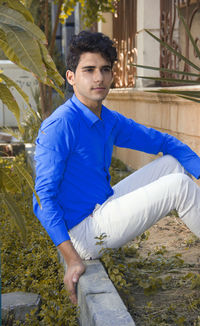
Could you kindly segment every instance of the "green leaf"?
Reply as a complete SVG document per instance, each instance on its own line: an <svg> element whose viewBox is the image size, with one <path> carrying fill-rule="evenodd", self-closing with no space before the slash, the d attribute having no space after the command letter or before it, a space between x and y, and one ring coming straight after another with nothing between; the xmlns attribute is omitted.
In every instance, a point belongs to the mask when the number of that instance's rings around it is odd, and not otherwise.
<svg viewBox="0 0 200 326"><path fill-rule="evenodd" d="M12 196L7 193L1 193L0 196L3 201L5 204L11 216L14 220L16 224L20 230L24 239L26 238L26 228L24 219L18 207L15 202L12 198Z"/></svg>
<svg viewBox="0 0 200 326"><path fill-rule="evenodd" d="M24 66L20 65L20 62L18 58L11 47L9 46L7 41L6 39L6 35L2 29L0 29L0 47L8 58L8 59L17 64L20 66L21 66L22 69L27 69Z"/></svg>
<svg viewBox="0 0 200 326"><path fill-rule="evenodd" d="M21 189L19 179L17 176L10 175L10 169L5 167L1 168L0 169L0 175L2 184L1 188L2 187L7 191L5 192L10 192L14 193L18 192L21 193Z"/></svg>
<svg viewBox="0 0 200 326"><path fill-rule="evenodd" d="M0 98L2 101L15 116L19 127L20 127L20 110L18 105L14 97L10 91L7 86L2 83L0 83Z"/></svg>
<svg viewBox="0 0 200 326"><path fill-rule="evenodd" d="M39 113L36 111L30 106L28 106L28 109L22 109L25 116L27 113L30 113L33 117L35 120L36 121L38 121L39 117ZM40 118L40 120L42 124L42 120ZM32 127L34 126L29 126Z"/></svg>
<svg viewBox="0 0 200 326"><path fill-rule="evenodd" d="M21 166L14 161L13 163L13 167L17 169L16 170L20 175L26 182L34 193L40 207L41 209L41 205L39 197L36 192L34 187L34 183L32 178L31 176L26 169Z"/></svg>
<svg viewBox="0 0 200 326"><path fill-rule="evenodd" d="M60 85L60 86L64 84L64 80L62 76L58 73L56 66L49 53L47 49L43 44L39 43L39 45L41 52L42 57L47 69L47 73L48 77L52 78L56 83L56 84Z"/></svg>
<svg viewBox="0 0 200 326"><path fill-rule="evenodd" d="M2 128L2 131L9 134L13 137L19 140L21 140L21 135L19 131L20 130L14 130L11 128Z"/></svg>
<svg viewBox="0 0 200 326"><path fill-rule="evenodd" d="M200 82L199 81L191 80L185 80L170 78L161 78L142 76L136 76L136 78L140 78L159 81L165 82L169 82L178 83L186 85L186 84L191 85L199 85Z"/></svg>
<svg viewBox="0 0 200 326"><path fill-rule="evenodd" d="M0 78L2 78L6 83L7 87L14 87L19 93L23 98L25 102L26 102L29 107L30 107L29 102L29 98L27 94L19 87L17 83L16 83L11 79L5 75L1 73L0 74Z"/></svg>
<svg viewBox="0 0 200 326"><path fill-rule="evenodd" d="M56 86L52 80L53 79L47 78L46 82L44 83L47 85L53 88L59 93L62 98L64 98L64 94L60 88ZM37 79L40 81L41 81L39 78Z"/></svg>
<svg viewBox="0 0 200 326"><path fill-rule="evenodd" d="M179 96L182 98L192 101L199 103L200 103L200 100L197 99L193 97L185 96Z"/></svg>
<svg viewBox="0 0 200 326"><path fill-rule="evenodd" d="M162 89L158 90L154 90L156 91L151 90L147 92L160 93L165 93L170 94L181 95L195 97L200 98L200 91L194 91L190 90L184 91L167 89Z"/></svg>
<svg viewBox="0 0 200 326"><path fill-rule="evenodd" d="M34 184L33 180L31 176L24 167L23 167L14 161L13 162L14 170L16 167L16 172L17 172L21 175L22 179L24 179L32 190L34 189Z"/></svg>
<svg viewBox="0 0 200 326"><path fill-rule="evenodd" d="M45 44L47 44L47 41L45 35L40 29L38 26L26 20L24 16L19 12L10 8L8 8L4 6L0 6L0 23L1 23L10 27L17 27L28 33L30 38L35 38L44 43Z"/></svg>
<svg viewBox="0 0 200 326"><path fill-rule="evenodd" d="M29 98L25 92L12 80L8 77L1 73L0 74L0 78L6 82L6 85L3 86L10 87L14 87L19 93L23 98L27 104L29 109L35 117L36 119L36 114L34 110L31 107L29 103ZM23 129L21 126L20 121L20 112L13 112L13 109L16 110L14 105L11 105L11 107L8 107L15 115L17 119L18 125L21 132L22 134L24 130ZM4 101L2 100L6 105L8 104L7 101L7 97ZM3 95L0 95L0 99L1 97ZM10 93L12 94L11 91ZM3 96L5 96L4 94ZM13 98L14 100L14 97Z"/></svg>
<svg viewBox="0 0 200 326"><path fill-rule="evenodd" d="M33 0L25 0L25 5L27 9L28 7L28 10L31 6Z"/></svg>
<svg viewBox="0 0 200 326"><path fill-rule="evenodd" d="M19 28L11 26L7 26L0 24L0 28L5 32L9 46L12 48L15 54L19 59L22 64L23 65L31 71L37 76L39 76L41 80L45 83L46 81L46 71L45 66L42 60L39 47L37 42L35 39L31 39L29 34L23 30Z"/></svg>
<svg viewBox="0 0 200 326"><path fill-rule="evenodd" d="M166 89L163 89L159 90L154 90L156 91L150 90L146 92L155 93L160 93L176 95L182 98L193 101L199 103L200 103L200 100L197 99L200 98L200 92L196 91L184 91L172 90Z"/></svg>
<svg viewBox="0 0 200 326"><path fill-rule="evenodd" d="M200 71L200 67L196 65L188 59L178 52L173 48L165 42L161 40L153 34L147 30L145 28L145 31L157 41L160 43L171 52L175 54L177 57L181 59L185 62L190 66L199 71Z"/></svg>
<svg viewBox="0 0 200 326"><path fill-rule="evenodd" d="M183 17L180 12L179 8L177 6L177 8L179 15L180 18L183 24L187 34L188 34L188 36L194 48L194 50L195 50L198 57L200 60L200 51L197 45L194 40L190 31L189 28L185 22L184 18Z"/></svg>
<svg viewBox="0 0 200 326"><path fill-rule="evenodd" d="M9 60L16 64L21 68L27 71L30 71L26 67L22 65L19 59L16 55L12 48L11 48L7 42L6 37L6 35L2 29L0 29L0 47Z"/></svg>
<svg viewBox="0 0 200 326"><path fill-rule="evenodd" d="M195 77L200 78L200 74L196 74L194 73L181 71L173 70L165 68L154 67L152 66L147 66L135 64L130 64L130 65L141 68L146 69L154 70L164 72L169 72L171 74L179 74L181 75Z"/></svg>
<svg viewBox="0 0 200 326"><path fill-rule="evenodd" d="M34 21L34 20L29 10L27 10L25 6L18 0L12 1L14 0L6 0L7 3L9 7L17 11L18 12L19 12L25 17L27 21L29 21L33 23Z"/></svg>

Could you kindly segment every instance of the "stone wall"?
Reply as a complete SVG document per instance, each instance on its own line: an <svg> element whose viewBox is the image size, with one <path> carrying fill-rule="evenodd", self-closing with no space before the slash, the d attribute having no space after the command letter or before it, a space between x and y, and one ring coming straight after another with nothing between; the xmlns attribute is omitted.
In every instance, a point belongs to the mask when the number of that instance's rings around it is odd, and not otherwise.
<svg viewBox="0 0 200 326"><path fill-rule="evenodd" d="M133 89L112 89L103 104L109 108L117 111L128 117L133 119L137 122L164 132L171 134L190 146L199 156L200 154L200 104L182 99L182 98L173 95L150 93L146 92L149 88L141 90ZM114 155L122 160L126 164L132 168L137 169L154 159L155 156L127 149L115 148L114 151ZM196 182L200 185L199 181Z"/></svg>

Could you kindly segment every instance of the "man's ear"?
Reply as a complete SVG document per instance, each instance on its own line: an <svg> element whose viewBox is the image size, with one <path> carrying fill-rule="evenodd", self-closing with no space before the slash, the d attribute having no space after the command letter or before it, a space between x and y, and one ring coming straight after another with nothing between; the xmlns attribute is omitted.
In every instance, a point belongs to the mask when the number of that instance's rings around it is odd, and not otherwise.
<svg viewBox="0 0 200 326"><path fill-rule="evenodd" d="M69 84L72 86L74 85L74 74L75 76L74 72L70 71L72 70L67 70L66 73L66 78Z"/></svg>

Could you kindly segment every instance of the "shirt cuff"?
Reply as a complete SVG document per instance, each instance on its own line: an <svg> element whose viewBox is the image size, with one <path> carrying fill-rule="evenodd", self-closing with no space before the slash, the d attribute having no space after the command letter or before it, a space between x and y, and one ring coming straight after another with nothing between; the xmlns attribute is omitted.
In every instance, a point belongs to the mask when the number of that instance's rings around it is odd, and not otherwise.
<svg viewBox="0 0 200 326"><path fill-rule="evenodd" d="M195 157L195 158L187 163L187 167L185 163L185 166L186 170L193 175L196 179L200 179L200 159L199 157Z"/></svg>
<svg viewBox="0 0 200 326"><path fill-rule="evenodd" d="M46 228L47 233L48 233L55 245L56 246L57 246L63 242L69 240L70 240L70 235L69 237L68 231L64 222L62 223L50 228Z"/></svg>

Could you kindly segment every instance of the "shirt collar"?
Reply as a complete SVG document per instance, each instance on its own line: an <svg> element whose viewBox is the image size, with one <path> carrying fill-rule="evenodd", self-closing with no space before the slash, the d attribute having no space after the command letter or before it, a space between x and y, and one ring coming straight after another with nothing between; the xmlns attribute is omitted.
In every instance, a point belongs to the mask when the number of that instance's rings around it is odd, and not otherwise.
<svg viewBox="0 0 200 326"><path fill-rule="evenodd" d="M89 127L93 127L91 126L96 123L96 122L100 120L89 108L79 101L75 94L74 94L71 99L72 102L76 108L77 109L80 111L85 121Z"/></svg>
<svg viewBox="0 0 200 326"><path fill-rule="evenodd" d="M74 94L71 99L72 102L75 107L81 114L88 126L91 127L97 122L102 122L104 123L105 131L105 137L107 138L115 124L116 120L116 118L115 114L104 106L103 104L101 114L102 120L99 119L91 110L78 100L78 99Z"/></svg>

